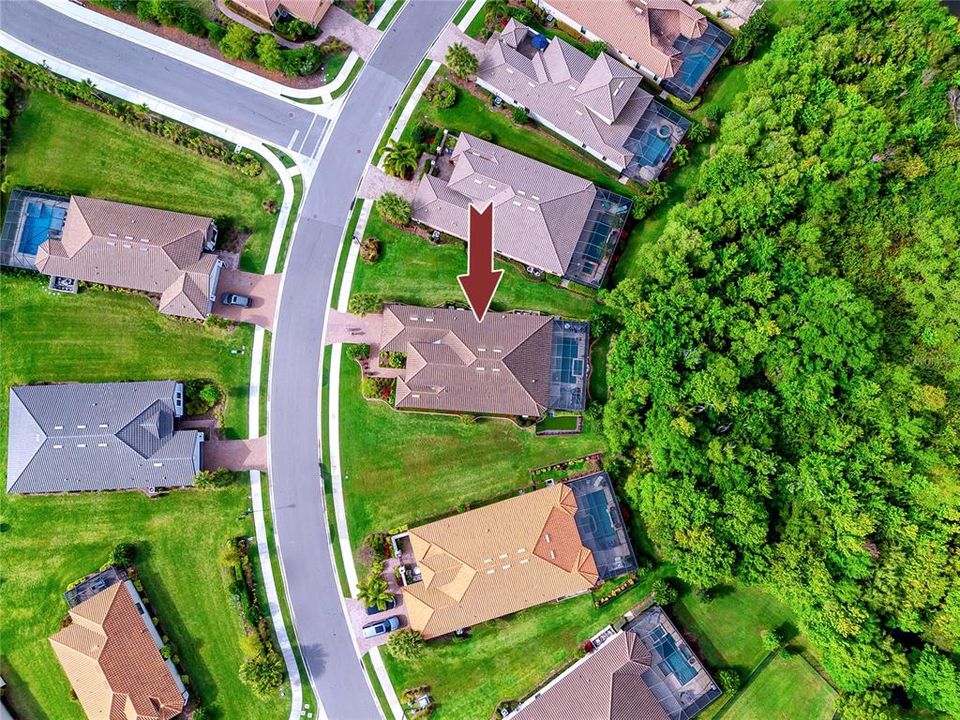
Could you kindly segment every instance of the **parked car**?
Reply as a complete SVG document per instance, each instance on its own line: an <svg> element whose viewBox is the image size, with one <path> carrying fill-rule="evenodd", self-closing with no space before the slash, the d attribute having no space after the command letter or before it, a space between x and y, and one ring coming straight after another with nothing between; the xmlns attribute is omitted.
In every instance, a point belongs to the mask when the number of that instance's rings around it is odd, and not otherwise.
<svg viewBox="0 0 960 720"><path fill-rule="evenodd" d="M372 615L381 612L394 609L396 606L396 602L395 597L391 596L390 600L387 604L385 608L382 610L375 606L366 608L366 615Z"/></svg>
<svg viewBox="0 0 960 720"><path fill-rule="evenodd" d="M251 303L250 297L234 293L224 293L221 297L221 304L229 306L231 305L245 308L249 307Z"/></svg>
<svg viewBox="0 0 960 720"><path fill-rule="evenodd" d="M386 634L400 628L400 622L398 616L392 616L379 622L364 626L362 630L364 638L371 638Z"/></svg>

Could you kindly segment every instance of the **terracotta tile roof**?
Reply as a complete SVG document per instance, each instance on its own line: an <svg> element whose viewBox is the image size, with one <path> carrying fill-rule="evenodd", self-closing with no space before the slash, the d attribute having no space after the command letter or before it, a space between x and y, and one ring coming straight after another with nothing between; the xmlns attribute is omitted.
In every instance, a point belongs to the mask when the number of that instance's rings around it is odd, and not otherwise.
<svg viewBox="0 0 960 720"><path fill-rule="evenodd" d="M71 624L50 638L51 644L89 720L172 720L184 709L184 699L134 603L125 582L110 587L70 610Z"/></svg>
<svg viewBox="0 0 960 720"><path fill-rule="evenodd" d="M559 38L552 38L544 52L531 51L529 40L534 32L511 18L501 34L491 37L480 60L478 82L519 103L563 133L624 168L634 155L625 145L641 117L653 101L654 97L640 88L641 75L603 53L595 60Z"/></svg>
<svg viewBox="0 0 960 720"><path fill-rule="evenodd" d="M232 0L240 7L268 23L272 23L275 16L279 9L283 8L288 14L315 26L333 4L333 0Z"/></svg>
<svg viewBox="0 0 960 720"><path fill-rule="evenodd" d="M532 492L411 529L409 536L423 579L403 589L410 625L429 639L527 608L586 591L596 584L598 577L590 552L582 545L574 517L578 507L572 489L562 484Z"/></svg>
<svg viewBox="0 0 960 720"><path fill-rule="evenodd" d="M707 30L708 22L705 17L682 0L548 0L551 6L598 36L611 47L618 50L660 77L669 78L675 75L683 61L682 54L672 46L680 35L690 38L698 38Z"/></svg>
<svg viewBox="0 0 960 720"><path fill-rule="evenodd" d="M200 319L206 317L211 291L211 277L217 257L204 252L204 244L210 235L213 222L210 218L96 199L72 196L61 237L45 241L38 250L36 264L38 270L47 275L68 277L90 282L142 291L162 296L160 312Z"/></svg>
<svg viewBox="0 0 960 720"><path fill-rule="evenodd" d="M670 720L670 717L648 687L642 676L650 667L652 658L651 652L636 634L624 631L605 643L514 715L512 720L569 720L576 717L585 720Z"/></svg>
<svg viewBox="0 0 960 720"><path fill-rule="evenodd" d="M429 175L421 184L413 201L413 219L463 239L468 236L469 203L485 204L488 200L494 204L494 244L498 253L559 276L565 275L597 194L596 187L589 181L480 139L465 132L459 138L452 154L454 169L448 182Z"/></svg>
<svg viewBox="0 0 960 720"><path fill-rule="evenodd" d="M407 367L397 381L396 404L398 408L425 409L486 414L540 416L548 407L554 317L489 312L481 325L470 311L387 304L383 311L380 350L407 353Z"/></svg>

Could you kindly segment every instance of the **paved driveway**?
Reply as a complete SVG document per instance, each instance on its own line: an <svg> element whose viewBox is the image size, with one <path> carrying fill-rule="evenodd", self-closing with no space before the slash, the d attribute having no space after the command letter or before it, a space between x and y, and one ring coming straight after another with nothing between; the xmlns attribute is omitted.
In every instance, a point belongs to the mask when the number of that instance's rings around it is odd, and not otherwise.
<svg viewBox="0 0 960 720"><path fill-rule="evenodd" d="M334 4L326 13L320 23L321 34L316 42L321 43L330 36L335 36L347 43L365 60L369 58L382 32L363 23L362 23L353 16Z"/></svg>
<svg viewBox="0 0 960 720"><path fill-rule="evenodd" d="M394 570L398 564L397 560L390 558L385 563L384 577L387 579L390 590L394 595L397 603L395 608L370 615L367 614L365 604L351 598L346 600L351 628L357 640L361 653L365 653L374 647L386 644L389 639L389 635L382 635L372 638L364 638L362 634L362 627L393 616L399 617L401 629L409 627L406 606L403 602L402 594L394 576Z"/></svg>
<svg viewBox="0 0 960 720"><path fill-rule="evenodd" d="M255 439L232 440L210 439L203 443L203 469L208 470L213 470L221 467L236 471L258 470L267 471L267 437L263 436Z"/></svg>
<svg viewBox="0 0 960 720"><path fill-rule="evenodd" d="M281 274L262 275L224 268L221 272L217 288L217 294L213 314L238 322L251 323L272 331L277 299L281 278ZM252 302L249 308L222 305L221 299L224 293L234 293L250 297Z"/></svg>

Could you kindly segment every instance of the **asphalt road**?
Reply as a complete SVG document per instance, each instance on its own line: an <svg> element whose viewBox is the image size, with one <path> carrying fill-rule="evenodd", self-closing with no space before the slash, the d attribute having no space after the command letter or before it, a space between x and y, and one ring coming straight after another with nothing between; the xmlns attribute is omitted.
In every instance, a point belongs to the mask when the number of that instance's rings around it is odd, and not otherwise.
<svg viewBox="0 0 960 720"><path fill-rule="evenodd" d="M273 513L288 599L294 615L298 641L313 681L330 720L370 720L379 716L353 649L349 628L341 610L336 573L329 560L327 526L322 499L323 488L318 462L317 399L319 395L318 369L329 285L349 210L369 156L392 109L426 51L459 5L459 0L409 0L354 84L320 159L319 168L304 201L295 238L288 255L274 339L270 369L270 471Z"/></svg>
<svg viewBox="0 0 960 720"><path fill-rule="evenodd" d="M34 0L0 0L0 29L35 48L53 56L170 102L231 127L247 132L282 148L288 148L308 155L315 151L324 132L326 120L310 110L262 93L85 24Z"/></svg>

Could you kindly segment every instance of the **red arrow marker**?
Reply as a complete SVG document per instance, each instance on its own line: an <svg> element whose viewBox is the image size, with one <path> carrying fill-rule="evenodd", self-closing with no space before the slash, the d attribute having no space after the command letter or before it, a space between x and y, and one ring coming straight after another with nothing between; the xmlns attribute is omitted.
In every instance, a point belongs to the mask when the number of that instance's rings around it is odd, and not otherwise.
<svg viewBox="0 0 960 720"><path fill-rule="evenodd" d="M483 321L503 275L503 270L495 270L493 256L493 206L491 202L482 212L471 204L469 210L468 273L458 276L459 283L478 323Z"/></svg>

